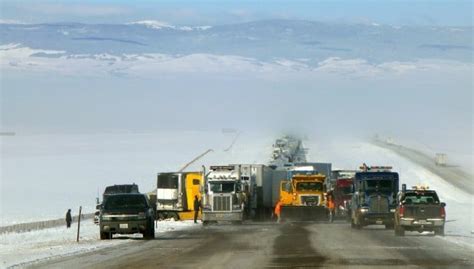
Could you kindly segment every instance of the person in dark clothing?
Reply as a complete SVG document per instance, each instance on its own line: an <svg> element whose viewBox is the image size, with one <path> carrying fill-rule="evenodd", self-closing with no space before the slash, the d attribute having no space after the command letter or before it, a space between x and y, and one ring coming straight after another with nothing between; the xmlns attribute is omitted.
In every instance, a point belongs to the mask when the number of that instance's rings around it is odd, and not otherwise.
<svg viewBox="0 0 474 269"><path fill-rule="evenodd" d="M200 208L201 208L201 201L199 200L197 195L195 195L194 202L194 223L197 223L197 220Z"/></svg>
<svg viewBox="0 0 474 269"><path fill-rule="evenodd" d="M71 212L71 208L70 210L69 208L66 214L66 222L67 228L70 228L72 220Z"/></svg>

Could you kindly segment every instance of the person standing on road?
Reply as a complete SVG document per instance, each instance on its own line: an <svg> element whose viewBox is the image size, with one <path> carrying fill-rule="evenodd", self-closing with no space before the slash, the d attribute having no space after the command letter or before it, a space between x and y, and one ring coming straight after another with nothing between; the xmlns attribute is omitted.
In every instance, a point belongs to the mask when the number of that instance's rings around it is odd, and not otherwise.
<svg viewBox="0 0 474 269"><path fill-rule="evenodd" d="M70 228L71 226L72 218L71 213L71 209L68 209L67 213L66 214L66 222L67 228Z"/></svg>
<svg viewBox="0 0 474 269"><path fill-rule="evenodd" d="M194 223L197 223L197 220L200 208L201 208L201 201L199 200L197 195L195 195L194 202Z"/></svg>
<svg viewBox="0 0 474 269"><path fill-rule="evenodd" d="M278 201L275 207L274 212L277 217L277 223L280 223L281 219L280 220L281 208L282 202L280 201Z"/></svg>
<svg viewBox="0 0 474 269"><path fill-rule="evenodd" d="M332 222L333 222L335 211L335 206L334 195L332 190L326 193L328 194L326 195L327 199L327 207L329 211L329 221Z"/></svg>

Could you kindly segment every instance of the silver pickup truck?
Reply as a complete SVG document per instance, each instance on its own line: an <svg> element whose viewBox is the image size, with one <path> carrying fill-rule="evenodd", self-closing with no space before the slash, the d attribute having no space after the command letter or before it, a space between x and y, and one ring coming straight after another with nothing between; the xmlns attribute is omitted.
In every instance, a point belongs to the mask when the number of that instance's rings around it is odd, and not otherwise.
<svg viewBox="0 0 474 269"><path fill-rule="evenodd" d="M402 187L402 191L398 196L397 206L394 219L395 221L395 236L404 236L406 231L416 231L420 232L427 231L433 231L437 235L444 236L444 228L446 216L445 208L446 204L441 202L440 201L437 194L434 190L430 190L426 187L415 187L409 191Z"/></svg>

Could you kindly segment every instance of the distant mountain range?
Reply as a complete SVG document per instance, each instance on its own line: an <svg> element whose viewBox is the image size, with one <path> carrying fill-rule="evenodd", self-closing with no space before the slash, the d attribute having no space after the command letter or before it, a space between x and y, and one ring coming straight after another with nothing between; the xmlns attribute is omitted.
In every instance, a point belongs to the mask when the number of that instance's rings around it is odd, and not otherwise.
<svg viewBox="0 0 474 269"><path fill-rule="evenodd" d="M308 21L286 20L267 20L237 24L212 26L175 26L155 21L142 21L125 24L91 24L69 23L41 24L0 24L0 45L14 44L39 50L58 51L54 53L36 53L35 57L55 57L105 54L112 55L137 54L146 54L150 53L177 56L197 54L229 55L252 58L261 61L276 61L280 59L294 60L310 66L317 66L320 62L333 57L344 59L363 59L370 63L378 63L394 61L412 61L422 59L450 60L471 63L473 51L472 37L474 27L432 27L396 26L372 24L334 24Z"/></svg>

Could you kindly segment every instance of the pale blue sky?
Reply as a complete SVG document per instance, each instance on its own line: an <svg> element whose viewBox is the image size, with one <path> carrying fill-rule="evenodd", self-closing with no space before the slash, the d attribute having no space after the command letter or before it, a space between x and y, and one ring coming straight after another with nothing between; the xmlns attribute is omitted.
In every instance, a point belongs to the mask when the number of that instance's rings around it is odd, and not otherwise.
<svg viewBox="0 0 474 269"><path fill-rule="evenodd" d="M272 0L262 1L226 1L222 0L194 1L97 1L39 1L31 0L21 1L3 0L1 4L1 19L30 23L53 22L118 23L149 19L163 21L180 25L212 25L241 22L265 19L298 19L352 23L375 23L401 25L438 25L461 26L472 25L472 1L466 0L372 0L325 0L307 1L303 0L287 1Z"/></svg>

